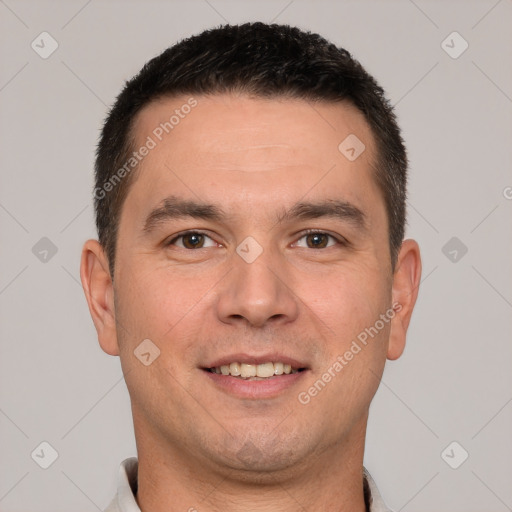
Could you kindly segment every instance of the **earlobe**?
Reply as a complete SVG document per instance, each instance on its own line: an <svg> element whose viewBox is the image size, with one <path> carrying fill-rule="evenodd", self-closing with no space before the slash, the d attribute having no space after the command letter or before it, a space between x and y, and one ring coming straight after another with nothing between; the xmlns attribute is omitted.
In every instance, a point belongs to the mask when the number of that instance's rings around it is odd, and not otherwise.
<svg viewBox="0 0 512 512"><path fill-rule="evenodd" d="M391 322L391 328L388 347L387 358L390 360L397 360L401 355L405 347L407 331L418 293L421 276L421 260L419 246L414 240L405 240L402 244L398 257L396 267L393 278L392 301L395 314Z"/></svg>
<svg viewBox="0 0 512 512"><path fill-rule="evenodd" d="M119 355L119 350L116 331L114 301L112 280L109 271L108 261L102 247L98 241L92 239L85 242L82 251L80 273L81 281L88 304L90 313L96 329L101 348L107 353L111 355Z"/></svg>

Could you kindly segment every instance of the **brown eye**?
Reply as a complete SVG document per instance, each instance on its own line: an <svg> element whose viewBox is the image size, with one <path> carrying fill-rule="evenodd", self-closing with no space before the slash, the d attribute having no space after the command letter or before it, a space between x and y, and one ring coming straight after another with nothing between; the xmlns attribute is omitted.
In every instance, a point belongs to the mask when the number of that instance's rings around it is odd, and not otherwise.
<svg viewBox="0 0 512 512"><path fill-rule="evenodd" d="M327 247L329 235L322 233L314 233L306 235L307 244L309 248L323 248Z"/></svg>
<svg viewBox="0 0 512 512"><path fill-rule="evenodd" d="M296 243L297 246L310 249L323 249L328 248L335 245L344 245L342 241L336 238L335 236L325 232L319 231L306 231L298 240Z"/></svg>
<svg viewBox="0 0 512 512"><path fill-rule="evenodd" d="M167 244L170 245L174 245L181 248L193 250L194 249L199 249L209 247L213 247L217 244L208 236L200 232L191 231L182 234L176 237Z"/></svg>
<svg viewBox="0 0 512 512"><path fill-rule="evenodd" d="M183 245L188 249L200 248L203 246L204 242L204 235L196 233L192 233L183 236Z"/></svg>

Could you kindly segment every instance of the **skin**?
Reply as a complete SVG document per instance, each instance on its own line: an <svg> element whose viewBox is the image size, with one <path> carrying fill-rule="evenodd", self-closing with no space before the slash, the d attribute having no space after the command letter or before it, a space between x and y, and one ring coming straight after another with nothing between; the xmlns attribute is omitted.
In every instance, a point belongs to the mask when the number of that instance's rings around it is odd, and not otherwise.
<svg viewBox="0 0 512 512"><path fill-rule="evenodd" d="M143 160L123 206L120 220L113 285L104 251L96 240L87 240L82 251L81 278L101 347L108 354L119 355L131 399L139 462L137 501L142 511L297 511L364 511L362 467L369 406L379 384L386 360L401 357L422 271L418 245L414 240L404 240L394 272L391 267L388 226L383 197L375 182L371 166L375 157L375 141L363 116L349 104L283 99L266 100L228 94L196 97L198 104ZM273 398L243 399L218 389L200 367L206 363L233 353L263 354L273 350L307 363L308 371L294 384ZM221 205L229 215L221 221L186 218L163 221L149 234L142 233L146 216L168 195ZM367 223L365 230L345 220L330 218L276 222L276 217L299 200L344 199L363 211ZM401 304L393 318L306 406L298 401L298 394L312 386L361 333L395 304ZM137 146L189 98L184 96L152 102L139 114L135 128ZM351 133L365 143L366 150L352 163L339 152L338 145ZM162 352L150 366L144 366L133 354L137 346L148 337ZM250 235L264 250L250 265L235 250ZM169 243L185 230L205 231L204 248L186 248L184 239ZM303 232L312 228L349 242L341 245L336 238L319 237L326 246L318 249Z"/></svg>

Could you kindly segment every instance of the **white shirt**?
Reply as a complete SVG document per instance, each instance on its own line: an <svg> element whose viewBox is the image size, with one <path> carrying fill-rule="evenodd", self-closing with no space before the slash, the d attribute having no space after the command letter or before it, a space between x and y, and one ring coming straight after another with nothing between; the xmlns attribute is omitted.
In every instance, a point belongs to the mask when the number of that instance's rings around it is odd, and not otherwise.
<svg viewBox="0 0 512 512"><path fill-rule="evenodd" d="M125 460L121 463L119 473L117 494L104 512L141 512L135 498L137 486L137 477L138 461L136 457L132 457ZM363 467L364 477L364 483L365 499L369 506L368 512L392 512L384 503L377 488L375 483L367 470Z"/></svg>

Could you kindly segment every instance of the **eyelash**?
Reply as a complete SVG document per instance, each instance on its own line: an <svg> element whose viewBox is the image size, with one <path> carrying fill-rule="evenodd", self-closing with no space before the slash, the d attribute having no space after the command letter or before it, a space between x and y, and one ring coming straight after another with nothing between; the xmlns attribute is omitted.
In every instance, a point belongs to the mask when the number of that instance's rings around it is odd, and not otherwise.
<svg viewBox="0 0 512 512"><path fill-rule="evenodd" d="M345 246L349 244L345 239L341 237L339 238L327 232L313 229L310 229L303 232L297 241L309 235L314 234L320 234L325 235L329 237L335 241L338 245ZM188 235L194 234L201 235L205 236L213 240L207 233L199 230L191 230L182 233L176 236L165 245L171 246L178 240ZM191 249L183 248L189 251L198 250L198 249ZM203 249L205 247L200 247L199 249ZM324 248L319 249L325 249L329 247Z"/></svg>

